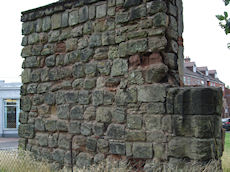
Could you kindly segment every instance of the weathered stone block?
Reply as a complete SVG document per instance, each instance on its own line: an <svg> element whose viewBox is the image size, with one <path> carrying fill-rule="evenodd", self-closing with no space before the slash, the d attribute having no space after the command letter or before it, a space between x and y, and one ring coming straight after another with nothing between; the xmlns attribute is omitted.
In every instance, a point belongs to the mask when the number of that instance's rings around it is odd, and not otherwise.
<svg viewBox="0 0 230 172"><path fill-rule="evenodd" d="M73 76L76 78L81 78L85 76L84 69L85 68L84 64L80 63L76 63L73 67Z"/></svg>
<svg viewBox="0 0 230 172"><path fill-rule="evenodd" d="M82 106L75 106L71 109L70 114L70 119L73 120L79 120L83 119L83 115L84 111Z"/></svg>
<svg viewBox="0 0 230 172"><path fill-rule="evenodd" d="M52 29L57 29L61 27L62 25L62 15L63 14L60 13L52 15L51 20L52 25Z"/></svg>
<svg viewBox="0 0 230 172"><path fill-rule="evenodd" d="M111 112L110 108L111 109L112 108L106 107L98 107L96 111L96 121L101 122L110 122L112 117Z"/></svg>
<svg viewBox="0 0 230 172"><path fill-rule="evenodd" d="M61 133L62 134L59 134L58 142L59 148L66 149L70 149L70 145L72 137L71 139L71 135L69 135Z"/></svg>
<svg viewBox="0 0 230 172"><path fill-rule="evenodd" d="M112 113L112 117L113 121L120 123L123 123L125 121L126 113L125 108L121 107L118 107L114 108L114 109Z"/></svg>
<svg viewBox="0 0 230 172"><path fill-rule="evenodd" d="M55 132L56 130L56 120L47 120L45 123L45 129L50 132Z"/></svg>
<svg viewBox="0 0 230 172"><path fill-rule="evenodd" d="M130 18L131 22L133 20L139 19L146 16L147 12L146 7L145 5L139 5L141 6L131 8L130 14ZM135 1L131 1L133 2L137 2ZM138 1L139 1L141 0L137 0L138 3Z"/></svg>
<svg viewBox="0 0 230 172"><path fill-rule="evenodd" d="M140 0L134 0L136 1L132 0L125 0L125 2L123 6L126 8L133 7L131 6L136 6L142 3L142 1Z"/></svg>
<svg viewBox="0 0 230 172"><path fill-rule="evenodd" d="M64 159L65 151L61 149L55 149L52 154L52 156L53 160L54 160L59 163L62 164L64 163Z"/></svg>
<svg viewBox="0 0 230 172"><path fill-rule="evenodd" d="M86 105L89 104L90 100L89 91L81 90L83 91L79 91L78 102L78 103L82 105Z"/></svg>
<svg viewBox="0 0 230 172"><path fill-rule="evenodd" d="M87 136L88 136L92 134L92 130L93 124L91 123L82 123L81 126L81 134Z"/></svg>
<svg viewBox="0 0 230 172"><path fill-rule="evenodd" d="M69 105L67 104L65 105L61 105L57 106L57 115L59 119L69 119Z"/></svg>
<svg viewBox="0 0 230 172"><path fill-rule="evenodd" d="M123 139L125 134L125 129L124 125L116 124L110 124L108 127L107 131L107 135L109 138L116 139Z"/></svg>
<svg viewBox="0 0 230 172"><path fill-rule="evenodd" d="M125 155L126 151L126 147L125 143L114 142L110 142L109 145L110 153L120 155Z"/></svg>
<svg viewBox="0 0 230 172"><path fill-rule="evenodd" d="M105 16L106 16L107 6L106 4L102 4L104 5L100 5L96 7L96 18L101 18Z"/></svg>
<svg viewBox="0 0 230 172"><path fill-rule="evenodd" d="M95 152L97 148L97 139L92 137L88 137L86 140L86 149L89 151Z"/></svg>
<svg viewBox="0 0 230 172"><path fill-rule="evenodd" d="M145 79L147 83L158 83L164 80L168 73L168 67L162 63L158 63L160 64L155 64L150 66L145 72Z"/></svg>
<svg viewBox="0 0 230 172"><path fill-rule="evenodd" d="M166 94L166 90L165 86L161 85L153 85L149 86L140 86L137 88L138 92L138 101L143 102L164 102L165 100Z"/></svg>
<svg viewBox="0 0 230 172"><path fill-rule="evenodd" d="M152 52L158 52L164 49L165 49L165 48L167 44L167 40L164 36L162 37L153 37L149 38L148 45L149 47Z"/></svg>
<svg viewBox="0 0 230 172"><path fill-rule="evenodd" d="M79 149L80 147L85 145L86 143L86 137L81 135L77 135L73 137L72 144L72 148L75 149Z"/></svg>
<svg viewBox="0 0 230 172"><path fill-rule="evenodd" d="M111 76L120 76L125 74L128 70L128 64L127 60L123 59L115 59L113 62L113 64L111 72Z"/></svg>
<svg viewBox="0 0 230 172"><path fill-rule="evenodd" d="M109 144L107 140L102 139L98 139L97 145L98 149L99 152L104 153L108 152L109 150Z"/></svg>
<svg viewBox="0 0 230 172"><path fill-rule="evenodd" d="M161 124L162 116L155 116L147 115L145 116L144 117L144 122L147 130L154 130L161 129Z"/></svg>
<svg viewBox="0 0 230 172"><path fill-rule="evenodd" d="M44 120L40 118L36 118L35 120L35 124L34 127L35 125L35 130L40 131L45 131L45 124Z"/></svg>
<svg viewBox="0 0 230 172"><path fill-rule="evenodd" d="M142 116L140 115L135 115L131 114L127 116L127 127L130 129L141 129L142 127Z"/></svg>
<svg viewBox="0 0 230 172"><path fill-rule="evenodd" d="M46 134L40 134L36 136L38 139L38 144L43 147L49 146L48 145L48 133L44 133Z"/></svg>
<svg viewBox="0 0 230 172"><path fill-rule="evenodd" d="M89 16L87 15L89 15L88 6L83 6L85 7L81 7L79 10L79 23L81 23L87 21Z"/></svg>
<svg viewBox="0 0 230 172"><path fill-rule="evenodd" d="M109 61L101 61L97 63L97 69L101 75L109 75L111 70L111 62Z"/></svg>
<svg viewBox="0 0 230 172"><path fill-rule="evenodd" d="M63 120L58 120L56 126L58 131L68 131L68 122Z"/></svg>
<svg viewBox="0 0 230 172"><path fill-rule="evenodd" d="M68 130L70 134L80 134L80 129L81 123L78 121L71 121L69 125Z"/></svg>
<svg viewBox="0 0 230 172"><path fill-rule="evenodd" d="M34 125L30 124L20 124L18 129L18 133L20 137L25 138L31 138L29 139L34 138L35 133L34 129Z"/></svg>
<svg viewBox="0 0 230 172"><path fill-rule="evenodd" d="M93 160L93 156L91 154L82 152L76 157L76 166L81 168L88 167L92 164Z"/></svg>
<svg viewBox="0 0 230 172"><path fill-rule="evenodd" d="M126 132L125 137L126 141L136 142L137 141L145 141L146 137L145 135L146 135L144 131L140 131L126 130Z"/></svg>
<svg viewBox="0 0 230 172"><path fill-rule="evenodd" d="M97 123L93 125L93 131L94 135L98 136L102 136L104 133L105 128L104 123Z"/></svg>
<svg viewBox="0 0 230 172"><path fill-rule="evenodd" d="M149 159L153 157L153 152L152 143L133 143L133 156L134 158Z"/></svg>
<svg viewBox="0 0 230 172"><path fill-rule="evenodd" d="M167 6L165 2L160 0L155 0L157 1L153 1L149 3L148 2L147 8L148 6L147 10L150 15L157 14L155 13L162 12L166 12L167 10Z"/></svg>
<svg viewBox="0 0 230 172"><path fill-rule="evenodd" d="M75 25L79 23L79 15L78 10L76 10L69 13L69 25L71 26Z"/></svg>
<svg viewBox="0 0 230 172"><path fill-rule="evenodd" d="M48 140L48 146L52 148L59 146L58 145L58 134L56 133L52 135L49 135Z"/></svg>

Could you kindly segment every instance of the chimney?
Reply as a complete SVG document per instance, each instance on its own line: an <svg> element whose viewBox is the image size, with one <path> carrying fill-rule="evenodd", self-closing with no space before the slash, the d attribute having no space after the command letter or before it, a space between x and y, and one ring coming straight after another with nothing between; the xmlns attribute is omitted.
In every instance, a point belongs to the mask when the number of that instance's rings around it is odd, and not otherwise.
<svg viewBox="0 0 230 172"><path fill-rule="evenodd" d="M191 59L187 56L184 60L184 62L190 62Z"/></svg>

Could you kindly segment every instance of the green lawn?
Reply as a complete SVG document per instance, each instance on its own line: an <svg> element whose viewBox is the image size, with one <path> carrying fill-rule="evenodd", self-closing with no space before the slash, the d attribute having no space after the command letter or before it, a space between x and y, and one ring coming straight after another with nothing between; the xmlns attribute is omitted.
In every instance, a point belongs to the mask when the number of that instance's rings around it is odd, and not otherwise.
<svg viewBox="0 0 230 172"><path fill-rule="evenodd" d="M226 133L225 138L225 146L224 153L222 159L222 164L224 172L230 172L230 133Z"/></svg>

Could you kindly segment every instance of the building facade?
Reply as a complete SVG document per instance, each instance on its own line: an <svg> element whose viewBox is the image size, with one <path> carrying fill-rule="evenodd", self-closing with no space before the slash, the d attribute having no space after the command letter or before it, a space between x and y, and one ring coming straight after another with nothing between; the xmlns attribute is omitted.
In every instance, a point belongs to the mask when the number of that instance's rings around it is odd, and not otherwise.
<svg viewBox="0 0 230 172"><path fill-rule="evenodd" d="M5 83L5 82L1 80L0 83L0 137L16 137L18 134L19 119L20 105L20 89L21 83Z"/></svg>
<svg viewBox="0 0 230 172"><path fill-rule="evenodd" d="M215 70L208 70L208 68L207 66L201 67L197 67L195 62L191 62L191 59L188 57L187 56L184 60L184 85L187 86L205 86L205 87L209 86L214 87L221 88L223 92L223 108L222 117L229 117L230 115L230 97L227 98L226 94L228 93L229 96L230 96L229 92L226 92L230 89L225 88L225 84L221 81L219 79L217 76L217 71Z"/></svg>

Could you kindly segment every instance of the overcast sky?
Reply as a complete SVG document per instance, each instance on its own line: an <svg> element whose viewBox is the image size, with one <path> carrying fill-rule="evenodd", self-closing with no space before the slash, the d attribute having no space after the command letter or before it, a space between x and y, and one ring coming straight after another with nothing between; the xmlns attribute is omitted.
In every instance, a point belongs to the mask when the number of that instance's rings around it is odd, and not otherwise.
<svg viewBox="0 0 230 172"><path fill-rule="evenodd" d="M184 55L190 57L192 61L196 62L197 66L208 66L208 69L216 69L218 74L219 79L223 81L226 85L230 85L230 51L227 47L227 43L230 42L230 36L226 36L223 30L219 28L217 19L215 17L216 14L222 14L224 10L228 10L230 13L230 8L226 9L222 0L184 0L184 35L183 33L185 50ZM0 65L0 80L4 80L8 82L15 82L20 81L22 59L20 55L22 47L20 46L21 42L21 21L20 23L21 12L30 9L51 3L57 0L21 0L19 1L5 1L1 4L0 9L1 26L0 29L1 38L0 45L1 51L0 56L1 60Z"/></svg>

